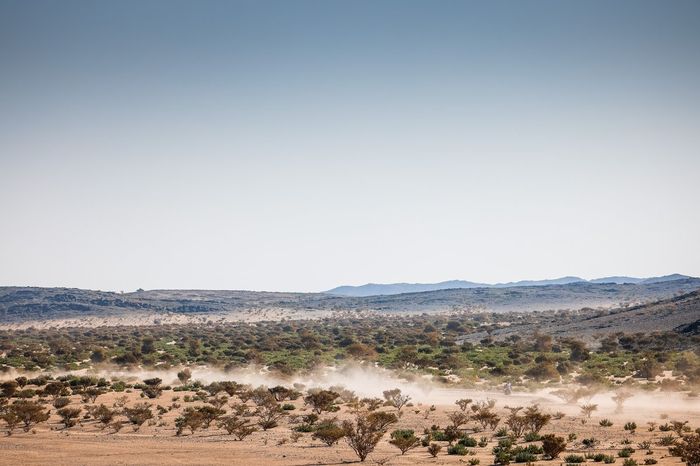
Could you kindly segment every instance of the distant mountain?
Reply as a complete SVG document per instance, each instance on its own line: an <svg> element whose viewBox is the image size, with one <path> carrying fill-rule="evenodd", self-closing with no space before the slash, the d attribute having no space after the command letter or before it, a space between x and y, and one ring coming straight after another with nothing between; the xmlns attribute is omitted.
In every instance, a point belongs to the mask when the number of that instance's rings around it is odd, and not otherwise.
<svg viewBox="0 0 700 466"><path fill-rule="evenodd" d="M587 281L579 277L572 276L562 277L563 278L544 280L526 280L515 282L501 283L503 284L487 285L500 288L514 287L521 286L539 286L558 285L562 285L581 282L585 282Z"/></svg>
<svg viewBox="0 0 700 466"><path fill-rule="evenodd" d="M678 274L665 275L667 276L655 277L647 278L642 280L642 283L658 283L672 281L685 279L690 278L694 278L684 275Z"/></svg>
<svg viewBox="0 0 700 466"><path fill-rule="evenodd" d="M324 292L331 295L354 297L383 296L407 293L412 293L453 289L492 288L527 287L538 286L565 285L577 283L612 284L649 284L693 278L685 275L675 274L666 276L645 278L639 278L623 276L614 276L588 280L579 277L571 276L545 280L526 280L514 282L491 284L480 283L461 280L446 281L432 284L410 283L377 284L373 283L357 286L340 286Z"/></svg>
<svg viewBox="0 0 700 466"><path fill-rule="evenodd" d="M632 277L622 276L612 276L610 277L606 277L590 280L591 283L615 283L613 284L639 283L643 281L644 279Z"/></svg>
<svg viewBox="0 0 700 466"><path fill-rule="evenodd" d="M341 286L328 291L325 293L335 295L359 297L385 295L390 295L419 292L434 291L449 289L463 289L489 287L491 285L460 280L453 280L431 284L409 283L379 284L370 283L359 286Z"/></svg>

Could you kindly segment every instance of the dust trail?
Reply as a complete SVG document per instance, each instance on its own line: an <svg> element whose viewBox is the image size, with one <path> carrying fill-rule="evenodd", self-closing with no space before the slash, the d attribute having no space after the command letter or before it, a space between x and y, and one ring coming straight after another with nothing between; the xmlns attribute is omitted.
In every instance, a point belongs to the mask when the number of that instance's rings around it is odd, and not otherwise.
<svg viewBox="0 0 700 466"><path fill-rule="evenodd" d="M599 405L594 416L643 421L652 416L667 414L672 418L681 418L688 413L700 413L700 399L681 392L666 392L642 390L631 390L632 397L626 401L622 412L616 412L617 407L613 399L615 391L603 391L573 404L567 403L553 393L562 386L528 392L515 390L510 396L496 389L458 388L433 381L431 377L406 374L372 365L351 363L346 365L321 367L309 373L285 377L269 371L266 367L250 366L227 371L203 366L190 367L193 380L207 384L218 381L231 380L256 387L262 385L268 386L301 384L308 388L325 388L340 386L355 392L360 397L381 397L384 390L399 388L417 404L454 405L455 399L470 398L474 400L495 399L498 406L520 406L536 403L551 411L561 411L570 416L580 416L580 405L587 402ZM77 371L52 371L52 375L89 375L135 382L154 377L161 378L166 385L178 386L177 372L183 368L157 369L127 369L105 366ZM21 375L36 377L38 373L10 369L0 374L0 380L9 380Z"/></svg>

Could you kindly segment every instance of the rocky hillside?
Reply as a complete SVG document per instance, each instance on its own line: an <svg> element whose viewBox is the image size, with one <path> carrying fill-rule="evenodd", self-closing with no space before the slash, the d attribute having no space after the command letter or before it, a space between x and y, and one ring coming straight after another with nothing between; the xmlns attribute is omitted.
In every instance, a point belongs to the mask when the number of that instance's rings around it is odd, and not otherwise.
<svg viewBox="0 0 700 466"><path fill-rule="evenodd" d="M366 311L389 312L428 312L453 310L506 312L511 311L533 311L590 308L610 308L622 305L632 305L665 299L700 289L700 279L689 278L678 280L638 284L582 283L529 287L454 289L386 296L354 297L333 296L320 293L288 293L200 290L159 290L118 293L61 288L0 287L0 323L51 320L70 318L117 316L127 314L185 314L189 315L228 314L244 311L268 309L302 311Z"/></svg>

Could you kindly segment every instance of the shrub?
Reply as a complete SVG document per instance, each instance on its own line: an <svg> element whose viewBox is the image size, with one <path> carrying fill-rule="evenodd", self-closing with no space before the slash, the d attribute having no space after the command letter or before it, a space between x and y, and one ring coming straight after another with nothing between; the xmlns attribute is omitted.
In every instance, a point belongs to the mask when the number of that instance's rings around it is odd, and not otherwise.
<svg viewBox="0 0 700 466"><path fill-rule="evenodd" d="M141 426L148 420L153 418L153 414L150 408L152 406L147 403L137 403L134 407L130 408L124 408L124 413L129 421L134 427L134 431L138 431Z"/></svg>
<svg viewBox="0 0 700 466"><path fill-rule="evenodd" d="M508 432L507 428L503 427L501 427L495 432L495 436L498 437L506 437L508 436Z"/></svg>
<svg viewBox="0 0 700 466"><path fill-rule="evenodd" d="M700 464L700 433L695 433L693 434L684 436L681 441L680 439L675 446L669 449L669 451L672 455L680 457L682 461L686 462L686 466L695 466Z"/></svg>
<svg viewBox="0 0 700 466"><path fill-rule="evenodd" d="M342 427L337 424L335 420L329 420L321 423L317 426L313 435L312 438L317 439L321 441L330 447L344 437L345 433Z"/></svg>
<svg viewBox="0 0 700 466"><path fill-rule="evenodd" d="M448 413L447 417L451 421L453 426L458 429L469 421L469 416L467 413L458 411Z"/></svg>
<svg viewBox="0 0 700 466"><path fill-rule="evenodd" d="M78 423L77 417L78 418L82 410L79 408L72 408L66 407L61 409L56 412L61 417L61 421L64 425L66 429L74 426Z"/></svg>
<svg viewBox="0 0 700 466"><path fill-rule="evenodd" d="M478 443L476 439L472 437L468 436L465 436L460 439L459 439L458 443L470 448L476 447Z"/></svg>
<svg viewBox="0 0 700 466"><path fill-rule="evenodd" d="M602 427L611 427L613 424L613 422L606 418L599 421L599 425Z"/></svg>
<svg viewBox="0 0 700 466"><path fill-rule="evenodd" d="M658 461L656 459L652 458L647 458L644 460L644 464L648 466L651 465L657 464Z"/></svg>
<svg viewBox="0 0 700 466"><path fill-rule="evenodd" d="M536 432L530 432L526 434L525 433L524 440L526 442L533 442L541 440L541 436Z"/></svg>
<svg viewBox="0 0 700 466"><path fill-rule="evenodd" d="M176 431L177 436L181 435L185 428L190 429L191 434L194 434L196 430L203 426L204 422L204 414L196 408L188 407L182 413L175 421Z"/></svg>
<svg viewBox="0 0 700 466"><path fill-rule="evenodd" d="M517 453L516 453L513 459L514 463L524 463L533 462L537 459L535 455L526 451L521 451Z"/></svg>
<svg viewBox="0 0 700 466"><path fill-rule="evenodd" d="M354 422L346 420L342 425L344 432L346 441L359 458L361 462L365 461L366 457L373 451L377 444L386 432L386 428L391 424L397 422L396 415L391 418L386 416L381 412L374 412L369 414L365 413L358 413L355 418ZM374 416L375 414L380 416Z"/></svg>
<svg viewBox="0 0 700 466"><path fill-rule="evenodd" d="M599 440L593 437L589 437L591 438L586 438L582 440L582 444L587 448L593 448L597 446L600 443Z"/></svg>
<svg viewBox="0 0 700 466"><path fill-rule="evenodd" d="M192 375L192 374L189 368L185 368L177 373L177 377L182 385L185 385L191 379Z"/></svg>
<svg viewBox="0 0 700 466"><path fill-rule="evenodd" d="M276 427L280 419L287 414L273 398L264 402L256 408L255 414L259 417L258 424L263 430L267 430Z"/></svg>
<svg viewBox="0 0 700 466"><path fill-rule="evenodd" d="M636 423L634 422L627 422L624 426L624 430L631 432L629 433L633 433L636 431L637 427Z"/></svg>
<svg viewBox="0 0 700 466"><path fill-rule="evenodd" d="M567 463L574 464L584 463L585 461L585 457L580 455L572 454L571 454L564 457L564 461Z"/></svg>
<svg viewBox="0 0 700 466"><path fill-rule="evenodd" d="M436 457L441 450L442 450L442 446L436 443L431 443L428 447L428 452L432 457Z"/></svg>
<svg viewBox="0 0 700 466"><path fill-rule="evenodd" d="M256 428L252 426L248 420L237 415L232 415L219 418L217 425L219 428L223 428L229 435L233 435L240 441L251 434L256 431Z"/></svg>
<svg viewBox="0 0 700 466"><path fill-rule="evenodd" d="M550 414L546 414L541 412L538 405L535 404L526 408L523 416L526 424L530 431L534 433L539 433L541 429L549 423L552 417Z"/></svg>
<svg viewBox="0 0 700 466"><path fill-rule="evenodd" d="M449 455L458 455L463 456L467 455L468 451L466 447L463 445L459 443L458 443L448 447L447 451Z"/></svg>
<svg viewBox="0 0 700 466"><path fill-rule="evenodd" d="M63 408L70 404L71 400L67 397L59 397L54 400L53 404L54 408L59 409Z"/></svg>
<svg viewBox="0 0 700 466"><path fill-rule="evenodd" d="M638 462L637 464L636 460L629 458L628 458L624 460L623 465L624 466L637 466Z"/></svg>
<svg viewBox="0 0 700 466"><path fill-rule="evenodd" d="M47 421L50 415L50 411L44 411L43 405L34 401L20 400L8 406L3 411L2 418L7 423L8 429L8 435L10 435L12 430L19 424L23 424L23 429L26 433L36 424Z"/></svg>
<svg viewBox="0 0 700 466"><path fill-rule="evenodd" d="M566 440L562 437L557 436L553 434L547 434L542 437L542 446L544 454L551 459L557 458L565 449L567 444Z"/></svg>
<svg viewBox="0 0 700 466"><path fill-rule="evenodd" d="M395 408L400 411L411 399L411 397L407 395L403 395L400 389L396 388L395 389L384 391L383 394L384 397L387 402L387 404Z"/></svg>
<svg viewBox="0 0 700 466"><path fill-rule="evenodd" d="M388 442L400 450L403 456L408 450L418 447L420 443L420 439L416 437L413 430L409 429L402 429L400 430L396 430L391 433L391 440Z"/></svg>
<svg viewBox="0 0 700 466"><path fill-rule="evenodd" d="M104 429L113 419L116 413L105 405L101 403L99 406L93 407L89 407L88 410L93 417L102 424L102 429Z"/></svg>
<svg viewBox="0 0 700 466"><path fill-rule="evenodd" d="M627 447L626 447L618 451L618 456L622 458L629 458L631 455L635 450L631 448Z"/></svg>
<svg viewBox="0 0 700 466"><path fill-rule="evenodd" d="M593 412L597 410L598 406L597 404L585 404L580 407L582 414L587 417L585 418L590 418Z"/></svg>
<svg viewBox="0 0 700 466"><path fill-rule="evenodd" d="M472 401L472 399L460 399L456 401L455 404L457 404L461 410L462 411L466 411L469 405Z"/></svg>
<svg viewBox="0 0 700 466"><path fill-rule="evenodd" d="M329 390L318 390L307 395L304 399L305 404L311 406L314 413L319 414L325 411L329 412L333 410L335 400L340 396L337 392Z"/></svg>

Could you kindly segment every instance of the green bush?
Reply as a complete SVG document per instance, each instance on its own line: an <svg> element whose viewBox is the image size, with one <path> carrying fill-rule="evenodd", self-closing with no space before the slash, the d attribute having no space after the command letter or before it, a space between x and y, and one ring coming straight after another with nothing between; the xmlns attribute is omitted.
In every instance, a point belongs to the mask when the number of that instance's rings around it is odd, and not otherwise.
<svg viewBox="0 0 700 466"><path fill-rule="evenodd" d="M475 438L468 436L466 436L461 438L458 442L460 444L466 447L468 447L472 448L477 446L478 444L477 440Z"/></svg>
<svg viewBox="0 0 700 466"><path fill-rule="evenodd" d="M537 460L537 456L533 454L526 451L521 451L517 453L516 453L513 459L514 463L524 463L533 462Z"/></svg>
<svg viewBox="0 0 700 466"><path fill-rule="evenodd" d="M468 451L466 447L463 445L459 443L456 444L451 446L449 446L447 451L449 455L458 455L463 456L467 455Z"/></svg>
<svg viewBox="0 0 700 466"><path fill-rule="evenodd" d="M618 452L618 456L622 458L629 458L631 455L635 450L631 448L627 447L619 451Z"/></svg>

